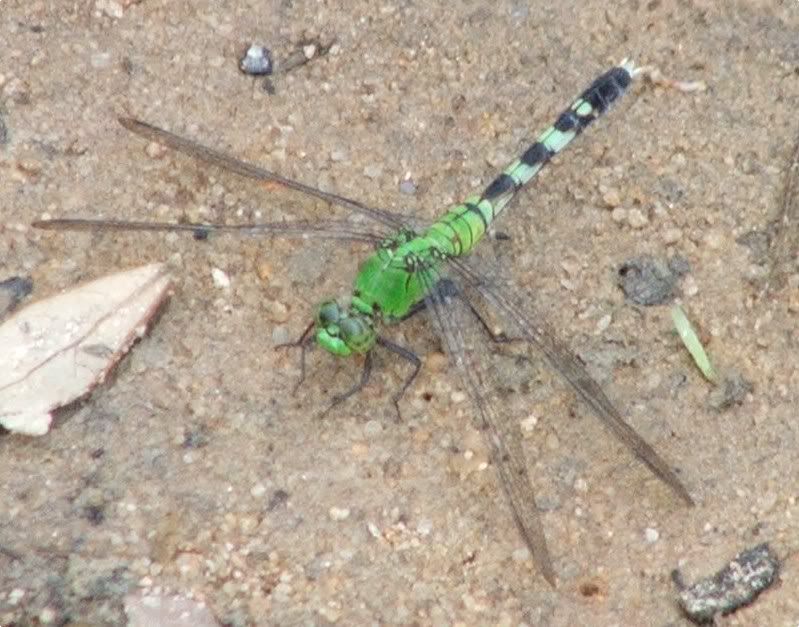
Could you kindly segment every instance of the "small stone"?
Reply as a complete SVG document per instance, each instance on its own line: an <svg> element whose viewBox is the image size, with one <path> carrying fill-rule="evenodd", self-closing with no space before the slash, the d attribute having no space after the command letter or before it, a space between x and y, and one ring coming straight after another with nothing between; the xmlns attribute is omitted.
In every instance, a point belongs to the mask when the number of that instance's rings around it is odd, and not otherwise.
<svg viewBox="0 0 799 627"><path fill-rule="evenodd" d="M448 359L446 355L440 352L432 352L425 358L425 367L433 372L440 372L448 367Z"/></svg>
<svg viewBox="0 0 799 627"><path fill-rule="evenodd" d="M646 226L649 222L649 220L640 209L634 208L628 211L627 217L627 221L630 226L634 229L640 229Z"/></svg>
<svg viewBox="0 0 799 627"><path fill-rule="evenodd" d="M281 325L277 325L273 327L271 335L272 339L272 342L275 346L284 344L289 343L291 337L288 330L285 326Z"/></svg>
<svg viewBox="0 0 799 627"><path fill-rule="evenodd" d="M604 331L608 329L612 321L612 317L610 314L606 314L599 319L596 324L596 333L599 334L603 333Z"/></svg>
<svg viewBox="0 0 799 627"><path fill-rule="evenodd" d="M684 281L683 288L683 292L686 296L690 297L694 296L698 294L699 288L696 281L692 275L688 275Z"/></svg>
<svg viewBox="0 0 799 627"><path fill-rule="evenodd" d="M336 623L340 620L341 616L341 611L337 608L326 606L319 609L319 613L327 622L332 623Z"/></svg>
<svg viewBox="0 0 799 627"><path fill-rule="evenodd" d="M682 230L678 228L669 228L664 231L662 236L663 242L667 245L672 245L678 243L682 239L683 235Z"/></svg>
<svg viewBox="0 0 799 627"><path fill-rule="evenodd" d="M214 267L211 272L214 285L218 288L224 289L225 288L229 288L231 283L229 278L227 274L222 270Z"/></svg>
<svg viewBox="0 0 799 627"><path fill-rule="evenodd" d="M290 316L287 305L279 301L268 301L266 308L269 318L272 322L281 323L287 322Z"/></svg>
<svg viewBox="0 0 799 627"><path fill-rule="evenodd" d="M535 428L537 424L538 420L537 416L530 414L528 417L520 421L520 425L523 433L531 433Z"/></svg>
<svg viewBox="0 0 799 627"><path fill-rule="evenodd" d="M462 403L466 398L466 394L460 391L453 391L450 396L452 403Z"/></svg>
<svg viewBox="0 0 799 627"><path fill-rule="evenodd" d="M96 69L101 69L109 67L111 63L112 57L109 52L97 52L91 55L90 62L91 66Z"/></svg>
<svg viewBox="0 0 799 627"><path fill-rule="evenodd" d="M119 19L123 17L124 11L122 5L114 0L97 0L95 4L95 9L99 14L108 16L114 19Z"/></svg>
<svg viewBox="0 0 799 627"><path fill-rule="evenodd" d="M243 73L254 76L264 76L272 74L274 70L274 66L271 55L271 51L264 46L252 44L246 51L244 56L239 60L239 68Z"/></svg>
<svg viewBox="0 0 799 627"><path fill-rule="evenodd" d="M531 559L531 555L529 549L526 547L520 547L512 552L512 560L516 562L525 562Z"/></svg>
<svg viewBox="0 0 799 627"><path fill-rule="evenodd" d="M428 536L432 531L433 525L431 520L424 519L419 521L417 525L417 533L423 536Z"/></svg>
<svg viewBox="0 0 799 627"><path fill-rule="evenodd" d="M666 303L673 299L678 288L678 284L681 277L688 270L680 266L672 264L669 260L644 255L640 257L627 260L618 269L618 284L624 292L626 298L635 304L648 306Z"/></svg>
<svg viewBox="0 0 799 627"><path fill-rule="evenodd" d="M149 157L153 159L159 159L163 157L167 152L167 148L161 144L157 142L149 142L145 148L145 154Z"/></svg>
<svg viewBox="0 0 799 627"><path fill-rule="evenodd" d="M259 261L256 266L255 270L257 275L262 282L268 283L274 273L272 265L265 261Z"/></svg>
<svg viewBox="0 0 799 627"><path fill-rule="evenodd" d="M330 508L329 513L330 518L335 521L342 521L347 519L350 515L350 510L347 508L340 508L335 506Z"/></svg>
<svg viewBox="0 0 799 627"><path fill-rule="evenodd" d="M368 437L374 437L378 435L382 432L383 426L379 421L375 420L369 420L364 427L364 434Z"/></svg>
<svg viewBox="0 0 799 627"><path fill-rule="evenodd" d="M44 607L39 614L39 621L43 624L50 624L56 621L57 615L56 611L52 608L48 607Z"/></svg>
<svg viewBox="0 0 799 627"><path fill-rule="evenodd" d="M17 169L30 176L38 176L42 170L42 165L40 161L32 158L24 158L17 162Z"/></svg>
<svg viewBox="0 0 799 627"><path fill-rule="evenodd" d="M364 174L367 178L374 179L378 178L382 173L383 169L381 165L377 164L368 164L364 169Z"/></svg>
<svg viewBox="0 0 799 627"><path fill-rule="evenodd" d="M725 236L721 231L717 230L713 230L705 234L704 238L704 242L708 248L713 250L717 250L721 249L724 245L725 241Z"/></svg>
<svg viewBox="0 0 799 627"><path fill-rule="evenodd" d="M342 149L335 149L330 152L330 157L333 162L342 162L348 160L348 155L346 151Z"/></svg>
<svg viewBox="0 0 799 627"><path fill-rule="evenodd" d="M679 571L674 571L671 576L679 590L679 602L686 614L696 623L713 623L716 616L728 614L743 606L749 605L765 590L778 580L780 565L779 559L771 550L768 544L762 544L741 552L722 570L689 586L685 584Z"/></svg>
<svg viewBox="0 0 799 627"><path fill-rule="evenodd" d="M273 592L277 597L281 597L285 599L291 595L293 591L292 585L284 582L280 582L274 587Z"/></svg>
<svg viewBox="0 0 799 627"><path fill-rule="evenodd" d="M250 490L250 494L255 498L259 498L264 495L266 491L266 487L260 483L256 483Z"/></svg>
<svg viewBox="0 0 799 627"><path fill-rule="evenodd" d="M416 193L417 187L415 183L411 180L404 180L399 184L399 189L400 193L408 195L412 195Z"/></svg>
<svg viewBox="0 0 799 627"><path fill-rule="evenodd" d="M658 531L654 528L649 527L645 529L644 534L645 540L649 543L654 543L658 541L660 536Z"/></svg>
<svg viewBox="0 0 799 627"><path fill-rule="evenodd" d="M622 201L621 196L618 190L614 188L612 188L605 191L603 195L603 200L608 208L614 209L620 205Z"/></svg>

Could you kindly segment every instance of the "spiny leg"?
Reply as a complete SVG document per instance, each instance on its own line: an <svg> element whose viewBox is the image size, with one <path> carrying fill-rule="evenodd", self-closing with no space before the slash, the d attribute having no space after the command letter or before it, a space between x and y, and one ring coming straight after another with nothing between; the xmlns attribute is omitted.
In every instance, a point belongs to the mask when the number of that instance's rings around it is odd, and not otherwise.
<svg viewBox="0 0 799 627"><path fill-rule="evenodd" d="M465 297L453 280L446 278L442 278L436 284L434 288L442 297L457 297L466 305L474 317L476 318L483 330L492 342L499 344L511 343L524 341L524 338L516 337L508 337L503 332L495 333L489 324L468 298ZM410 310L400 319L403 321L407 320L427 308L427 301L420 301L411 307Z"/></svg>
<svg viewBox="0 0 799 627"><path fill-rule="evenodd" d="M346 391L335 395L332 400L329 406L320 414L320 418L326 416L332 409L363 389L368 383L371 377L372 365L372 350L365 355L364 364L359 382Z"/></svg>
<svg viewBox="0 0 799 627"><path fill-rule="evenodd" d="M282 343L275 346L276 350L280 349L301 348L300 367L300 377L291 394L295 396L305 379L306 373L306 352L310 343L313 338L312 331L315 326L315 322L311 322L308 326L297 340L290 342Z"/></svg>
<svg viewBox="0 0 799 627"><path fill-rule="evenodd" d="M405 379L400 389L392 398L398 418L398 422L402 418L399 406L399 402L415 379L420 371L422 365L422 361L416 354L409 350L384 338L378 336L377 343L391 352L408 361L414 366L412 373Z"/></svg>

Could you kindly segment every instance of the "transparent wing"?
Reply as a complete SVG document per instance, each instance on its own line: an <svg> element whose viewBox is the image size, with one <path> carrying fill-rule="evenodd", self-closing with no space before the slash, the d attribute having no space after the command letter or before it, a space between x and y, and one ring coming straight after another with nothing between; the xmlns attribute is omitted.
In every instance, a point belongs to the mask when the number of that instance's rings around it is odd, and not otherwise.
<svg viewBox="0 0 799 627"><path fill-rule="evenodd" d="M504 416L490 399L490 394L476 361L472 360L462 332L463 321L470 315L461 299L438 291L435 287L441 276L431 271L419 271L428 291L426 303L435 327L471 401L475 412L474 419L477 426L484 434L494 464L497 469L502 487L510 503L514 519L541 573L551 585L555 586L555 574L529 476L518 424Z"/></svg>
<svg viewBox="0 0 799 627"><path fill-rule="evenodd" d="M197 237L204 237L213 233L227 233L256 236L277 236L289 238L310 238L368 242L377 245L382 241L384 236L365 230L361 227L346 221L292 221L269 223L233 225L191 223L173 223L92 219L65 219L40 220L33 223L33 227L47 230L106 231L165 231L172 232L179 231L190 232Z"/></svg>
<svg viewBox="0 0 799 627"><path fill-rule="evenodd" d="M525 340L540 350L554 369L566 380L613 434L662 481L690 506L695 503L687 489L667 462L625 421L599 385L590 375L583 364L569 349L556 339L557 335L545 324L541 318L530 313L530 298L524 298L519 289L504 287L482 275L466 259L453 259L449 265L461 278L464 283L473 288L511 325L512 333L518 333Z"/></svg>
<svg viewBox="0 0 799 627"><path fill-rule="evenodd" d="M264 182L273 182L288 188L356 212L393 229L408 226L408 222L403 216L382 210L371 208L357 201L333 193L325 192L317 188L289 179L260 167L238 159L192 140L178 135L137 119L123 117L118 119L122 126L136 134L206 163L251 179Z"/></svg>

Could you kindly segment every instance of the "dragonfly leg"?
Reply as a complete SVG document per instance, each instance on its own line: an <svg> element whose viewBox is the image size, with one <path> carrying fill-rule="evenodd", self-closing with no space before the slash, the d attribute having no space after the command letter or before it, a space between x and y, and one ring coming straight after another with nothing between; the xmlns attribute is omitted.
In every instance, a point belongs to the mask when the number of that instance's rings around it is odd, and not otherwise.
<svg viewBox="0 0 799 627"><path fill-rule="evenodd" d="M333 397L332 401L328 407L320 414L320 418L326 416L332 409L363 389L368 383L371 377L372 365L372 351L366 353L364 364L359 382L343 393L337 394Z"/></svg>
<svg viewBox="0 0 799 627"><path fill-rule="evenodd" d="M299 347L301 349L300 364L300 377L293 390L292 395L296 394L304 381L306 376L306 352L313 338L312 331L315 325L312 321L297 340L276 345L274 349L286 349Z"/></svg>
<svg viewBox="0 0 799 627"><path fill-rule="evenodd" d="M384 338L378 336L377 343L391 352L410 362L414 367L412 372L404 381L399 391L391 398L397 414L398 421L401 421L401 414L399 406L399 402L415 379L420 371L422 364L421 360L416 354L409 350Z"/></svg>
<svg viewBox="0 0 799 627"><path fill-rule="evenodd" d="M500 344L524 341L524 338L508 337L503 332L495 333L488 323L474 306L463 294L453 280L447 278L443 278L438 281L434 287L442 296L450 298L455 297L459 298L469 309L491 341ZM408 312L400 319L403 321L412 317L427 308L426 301L420 301L411 307Z"/></svg>

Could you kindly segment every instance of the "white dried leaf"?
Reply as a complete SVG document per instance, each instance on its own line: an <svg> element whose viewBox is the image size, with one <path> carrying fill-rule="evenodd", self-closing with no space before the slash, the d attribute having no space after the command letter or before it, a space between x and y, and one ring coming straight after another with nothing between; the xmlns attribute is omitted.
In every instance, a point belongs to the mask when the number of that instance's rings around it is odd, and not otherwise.
<svg viewBox="0 0 799 627"><path fill-rule="evenodd" d="M0 326L0 425L11 431L29 435L44 435L48 430L52 420L51 412L84 396L105 379L111 369L145 331L148 323L167 297L171 281L162 264L150 264L104 277L34 303L19 311Z"/></svg>

